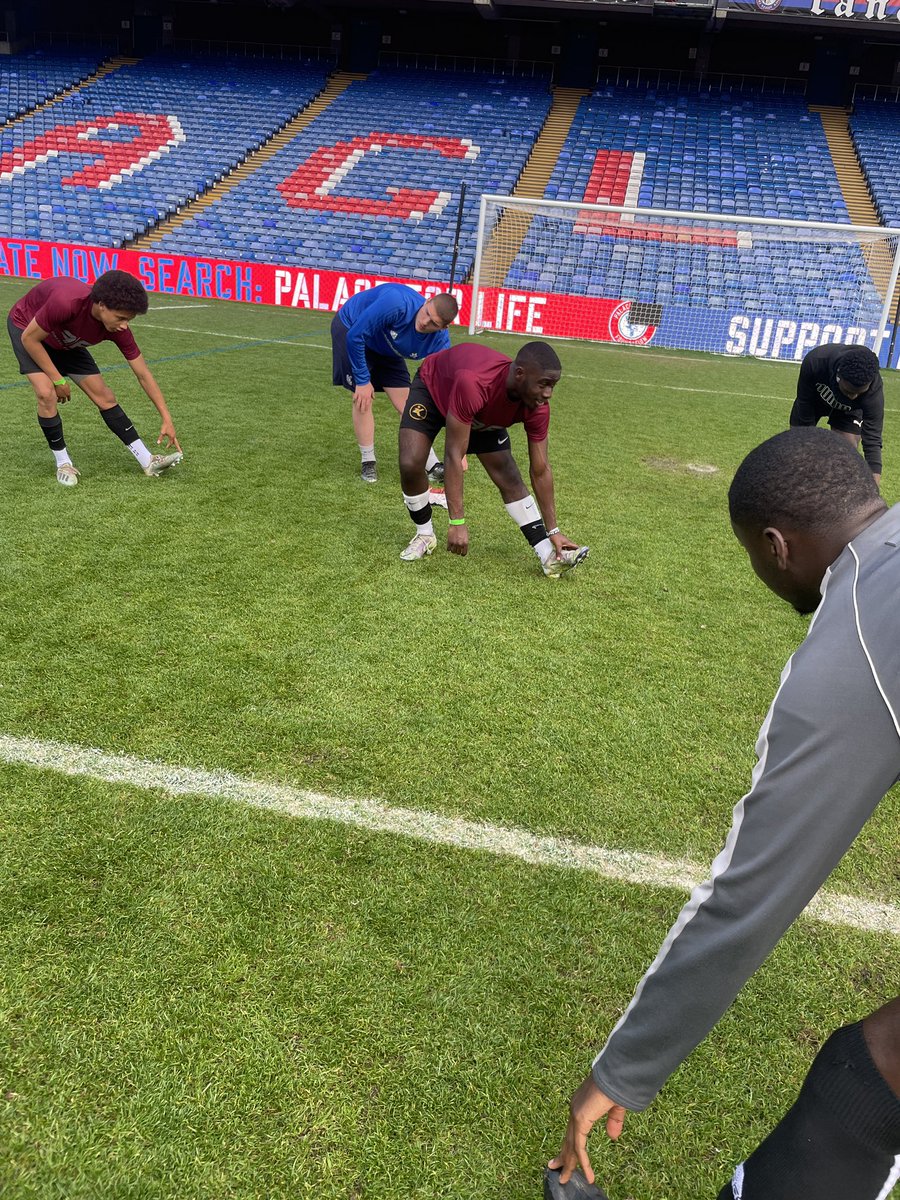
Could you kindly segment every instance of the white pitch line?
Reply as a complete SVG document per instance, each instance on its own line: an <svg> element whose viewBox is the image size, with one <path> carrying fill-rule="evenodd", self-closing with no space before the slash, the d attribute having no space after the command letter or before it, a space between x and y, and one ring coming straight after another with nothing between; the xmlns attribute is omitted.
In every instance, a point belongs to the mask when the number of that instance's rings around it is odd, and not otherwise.
<svg viewBox="0 0 900 1200"><path fill-rule="evenodd" d="M305 789L244 778L227 772L213 772L117 755L86 747L0 735L0 761L147 789L157 789L174 796L193 795L240 803L305 819L328 820L381 833L389 833L429 843L513 858L537 866L589 871L609 879L644 886L690 891L707 873L698 865L682 860L671 860L648 853L624 851L531 833L525 829L475 822L430 812L388 806L373 800L331 797ZM809 905L804 915L837 926L888 934L900 939L900 907L823 890Z"/></svg>
<svg viewBox="0 0 900 1200"><path fill-rule="evenodd" d="M620 386L653 388L659 390L663 390L737 398L745 398L774 401L785 404L791 402L791 397L769 395L755 392L751 393L724 391L720 389L705 389L605 377L603 382ZM149 328L231 339L247 342L299 346L316 349L332 350L330 345L288 340L258 338L249 336L141 322L140 328ZM564 378L585 381L596 382L596 377L565 373ZM885 409L886 413L900 410ZM182 307L208 307L187 305Z"/></svg>
<svg viewBox="0 0 900 1200"><path fill-rule="evenodd" d="M632 380L624 380L604 377L602 382L631 387L641 387L682 392L740 398L761 399L777 401L783 403L790 403L791 397L769 395L755 392L751 393L726 391L719 389L708 389L670 385L654 382L648 382ZM563 378L597 382L597 377L578 375L564 372Z"/></svg>
<svg viewBox="0 0 900 1200"><path fill-rule="evenodd" d="M150 328L168 331L181 332L204 336L208 336L231 339L249 343L276 344L304 348L308 347L326 350L330 350L332 346L305 342L301 340L294 341L286 339L262 338L181 327L175 327L168 325L160 325L141 321L140 328Z"/></svg>
<svg viewBox="0 0 900 1200"><path fill-rule="evenodd" d="M169 305L150 305L147 311L173 311L187 309L210 308L211 304L171 304Z"/></svg>

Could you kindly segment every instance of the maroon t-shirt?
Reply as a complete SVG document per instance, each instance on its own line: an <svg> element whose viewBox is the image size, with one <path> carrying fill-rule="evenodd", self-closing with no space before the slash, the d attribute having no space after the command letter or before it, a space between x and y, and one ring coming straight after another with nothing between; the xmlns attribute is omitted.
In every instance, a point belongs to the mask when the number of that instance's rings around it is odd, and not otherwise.
<svg viewBox="0 0 900 1200"><path fill-rule="evenodd" d="M72 278L61 277L44 280L19 299L10 312L10 319L14 325L23 330L35 319L40 328L48 332L45 343L57 349L72 350L95 345L104 340L115 342L127 361L136 359L141 353L131 331L108 332L100 321L91 316L91 286Z"/></svg>
<svg viewBox="0 0 900 1200"><path fill-rule="evenodd" d="M538 442L547 439L550 415L549 404L542 404L535 409L510 399L507 393L506 384L512 359L486 346L472 343L462 343L427 357L420 368L419 375L443 416L451 415L476 430L506 428L519 422L524 425L529 441Z"/></svg>

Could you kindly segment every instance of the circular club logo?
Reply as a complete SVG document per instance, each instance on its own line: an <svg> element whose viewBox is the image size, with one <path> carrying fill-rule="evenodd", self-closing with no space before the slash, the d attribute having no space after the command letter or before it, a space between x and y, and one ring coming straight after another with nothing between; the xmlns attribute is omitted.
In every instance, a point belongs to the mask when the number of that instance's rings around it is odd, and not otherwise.
<svg viewBox="0 0 900 1200"><path fill-rule="evenodd" d="M633 319L631 313L633 301L623 301L612 312L609 319L609 336L613 342L640 345L648 344L652 340L658 325L642 322L637 319L637 313ZM647 308L651 306L641 306Z"/></svg>
<svg viewBox="0 0 900 1200"><path fill-rule="evenodd" d="M781 8L783 0L755 0L755 5L758 10L768 13L777 11Z"/></svg>
<svg viewBox="0 0 900 1200"><path fill-rule="evenodd" d="M421 403L414 403L409 410L409 414L414 420L423 421L427 418L427 410L425 405Z"/></svg>

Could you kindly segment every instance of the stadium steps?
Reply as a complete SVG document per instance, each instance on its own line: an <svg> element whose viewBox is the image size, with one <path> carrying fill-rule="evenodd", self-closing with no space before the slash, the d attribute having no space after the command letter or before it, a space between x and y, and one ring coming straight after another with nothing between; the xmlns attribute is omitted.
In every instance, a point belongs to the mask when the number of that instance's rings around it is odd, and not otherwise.
<svg viewBox="0 0 900 1200"><path fill-rule="evenodd" d="M574 119L581 99L591 94L589 89L554 87L551 107L512 193L515 197L542 199ZM486 286L500 286L519 253L532 221L534 215L515 209L508 209L501 214L483 254L481 285ZM471 272L467 281L471 283Z"/></svg>
<svg viewBox="0 0 900 1200"><path fill-rule="evenodd" d="M9 128L50 108L58 102L71 96L109 74L124 66L137 64L141 59L122 56L116 56L107 60L92 74L76 84L66 88L22 115L11 119L0 126L0 130Z"/></svg>
<svg viewBox="0 0 900 1200"><path fill-rule="evenodd" d="M149 233L142 234L124 245L134 249L149 249L190 218L195 216L242 182L287 145L353 83L368 78L365 74L337 71L330 76L321 92L297 115L271 137L257 150L251 153L219 182L202 195L181 208L172 216L161 222Z"/></svg>
<svg viewBox="0 0 900 1200"><path fill-rule="evenodd" d="M843 195L851 219L854 224L871 226L880 224L849 129L849 113L847 109L829 106L810 106L810 111L819 114Z"/></svg>
<svg viewBox="0 0 900 1200"><path fill-rule="evenodd" d="M819 114L840 186L852 223L856 225L878 226L882 223L875 208L849 128L849 110L843 107L829 106L810 106L810 111ZM892 264L890 248L886 242L862 246L862 250L872 281L882 296L886 297Z"/></svg>

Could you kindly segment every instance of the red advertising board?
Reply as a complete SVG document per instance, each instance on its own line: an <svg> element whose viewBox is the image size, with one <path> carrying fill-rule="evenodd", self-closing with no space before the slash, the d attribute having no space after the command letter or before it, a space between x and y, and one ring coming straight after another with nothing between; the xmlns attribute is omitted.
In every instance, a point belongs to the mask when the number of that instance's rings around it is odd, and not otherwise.
<svg viewBox="0 0 900 1200"><path fill-rule="evenodd" d="M149 292L176 296L215 299L329 312L336 311L350 296L384 282L404 282L427 297L446 290L446 283L227 260L125 249L112 249L0 237L0 276L18 276L37 280L57 276L72 276L89 283L109 269L127 270L139 278ZM658 319L651 306L639 306L623 300L486 288L480 295L478 327L515 334L645 344L652 339ZM462 284L452 289L460 305L459 324L468 325L472 295L472 287Z"/></svg>

